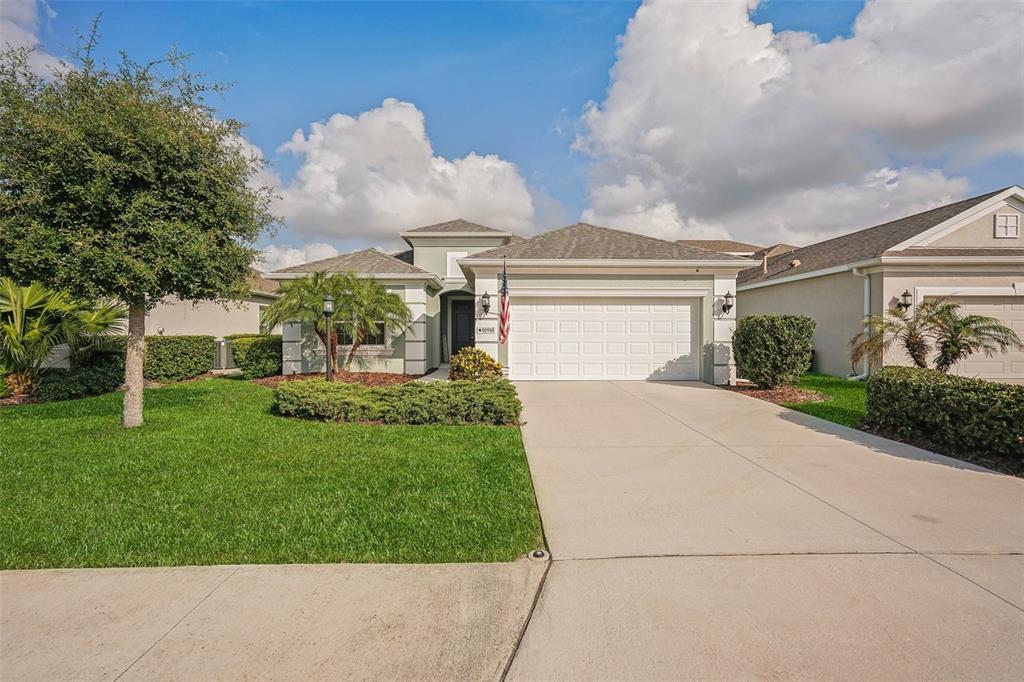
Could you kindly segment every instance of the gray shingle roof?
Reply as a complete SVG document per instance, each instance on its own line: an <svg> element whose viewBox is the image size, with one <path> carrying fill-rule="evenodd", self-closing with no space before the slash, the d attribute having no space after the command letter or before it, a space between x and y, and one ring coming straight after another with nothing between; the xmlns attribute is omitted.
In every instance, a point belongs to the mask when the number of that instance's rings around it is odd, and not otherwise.
<svg viewBox="0 0 1024 682"><path fill-rule="evenodd" d="M878 257L896 245L914 237L1005 190L1006 188L936 208L903 218L780 254L769 257L767 273L759 266L741 271L737 278L738 284L749 284L771 280L778 277L807 273ZM793 260L799 260L800 264L794 268L789 265Z"/></svg>
<svg viewBox="0 0 1024 682"><path fill-rule="evenodd" d="M561 260L575 259L586 260L677 260L735 261L738 257L642 235L583 223L578 223L517 242L476 254L466 260L490 258Z"/></svg>
<svg viewBox="0 0 1024 682"><path fill-rule="evenodd" d="M764 247L731 240L706 240L690 239L688 240L677 240L677 243L693 246L713 251L724 252L754 252L762 249Z"/></svg>
<svg viewBox="0 0 1024 682"><path fill-rule="evenodd" d="M406 233L442 233L447 232L460 233L464 232L497 233L506 234L505 231L496 229L461 219L457 219L449 221L412 229L406 231Z"/></svg>
<svg viewBox="0 0 1024 682"><path fill-rule="evenodd" d="M418 275L430 273L405 261L372 248L289 267L279 270L279 272L294 273L320 272L333 273L356 272L362 274L414 274Z"/></svg>

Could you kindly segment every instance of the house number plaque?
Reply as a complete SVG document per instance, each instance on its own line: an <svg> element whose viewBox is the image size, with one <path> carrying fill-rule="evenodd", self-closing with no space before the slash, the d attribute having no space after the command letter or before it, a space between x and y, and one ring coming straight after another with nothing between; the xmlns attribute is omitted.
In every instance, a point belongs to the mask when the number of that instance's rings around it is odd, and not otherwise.
<svg viewBox="0 0 1024 682"><path fill-rule="evenodd" d="M476 329L476 333L479 335L487 335L496 333L496 328L492 326L478 326Z"/></svg>

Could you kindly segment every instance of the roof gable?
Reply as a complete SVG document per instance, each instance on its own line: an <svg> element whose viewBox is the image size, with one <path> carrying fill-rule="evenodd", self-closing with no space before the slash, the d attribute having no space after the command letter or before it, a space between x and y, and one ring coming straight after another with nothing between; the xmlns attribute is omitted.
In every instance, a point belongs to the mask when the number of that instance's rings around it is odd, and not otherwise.
<svg viewBox="0 0 1024 682"><path fill-rule="evenodd" d="M861 261L879 257L888 251L898 249L921 238L923 234L943 224L970 209L1006 191L1003 189L936 208L769 257L767 261L767 268L760 266L741 271L737 277L738 284L749 284L772 281L777 278L808 274L816 271L840 267Z"/></svg>
<svg viewBox="0 0 1024 682"><path fill-rule="evenodd" d="M407 230L402 234L418 234L467 233L479 233L483 235L490 233L497 235L503 235L508 234L506 231L500 230L468 221L463 219L457 219L449 221Z"/></svg>
<svg viewBox="0 0 1024 682"><path fill-rule="evenodd" d="M360 274L381 275L385 274L394 275L408 274L413 275L430 275L430 273L405 261L372 248L350 253L285 268L277 271L283 273L311 273L315 272L334 273L354 272Z"/></svg>
<svg viewBox="0 0 1024 682"><path fill-rule="evenodd" d="M736 261L737 257L692 246L585 223L577 223L527 239L473 255L465 260L490 259L497 258L543 260L671 260Z"/></svg>

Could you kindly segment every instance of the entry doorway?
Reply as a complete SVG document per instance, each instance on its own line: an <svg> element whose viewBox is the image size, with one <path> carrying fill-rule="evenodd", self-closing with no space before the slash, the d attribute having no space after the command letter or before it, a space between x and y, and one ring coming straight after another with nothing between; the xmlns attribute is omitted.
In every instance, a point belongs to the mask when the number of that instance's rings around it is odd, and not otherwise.
<svg viewBox="0 0 1024 682"><path fill-rule="evenodd" d="M451 355L455 354L464 347L475 345L475 300L451 300L451 327L452 331L451 350Z"/></svg>

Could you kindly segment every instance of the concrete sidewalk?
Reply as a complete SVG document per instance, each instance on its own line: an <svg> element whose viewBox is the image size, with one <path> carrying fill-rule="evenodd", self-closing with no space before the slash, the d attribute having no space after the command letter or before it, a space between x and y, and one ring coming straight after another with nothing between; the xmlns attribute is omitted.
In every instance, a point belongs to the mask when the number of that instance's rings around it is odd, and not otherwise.
<svg viewBox="0 0 1024 682"><path fill-rule="evenodd" d="M547 564L525 561L505 564L213 566L209 567L11 571L0 573L0 679L4 680L419 679L499 679L519 638Z"/></svg>
<svg viewBox="0 0 1024 682"><path fill-rule="evenodd" d="M519 384L525 407L523 433L553 562L509 675L510 679L1022 679L1024 667L1024 481L832 424L748 397L699 384L626 382Z"/></svg>

